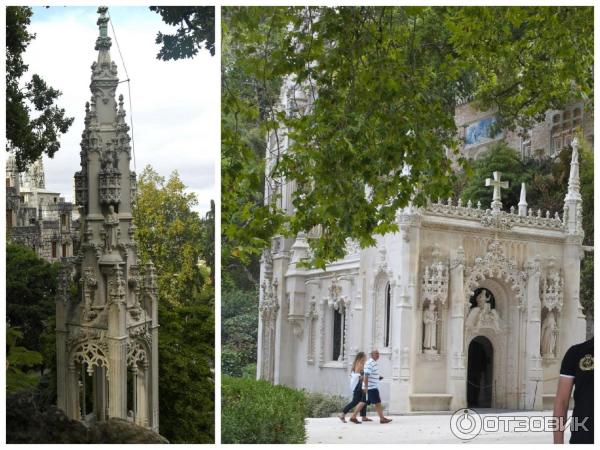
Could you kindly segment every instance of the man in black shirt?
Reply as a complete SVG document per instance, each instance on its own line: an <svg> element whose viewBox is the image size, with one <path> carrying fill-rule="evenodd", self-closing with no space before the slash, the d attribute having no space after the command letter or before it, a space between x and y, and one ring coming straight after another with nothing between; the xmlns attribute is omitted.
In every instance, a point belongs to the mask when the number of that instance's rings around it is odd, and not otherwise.
<svg viewBox="0 0 600 450"><path fill-rule="evenodd" d="M557 392L554 404L554 416L565 423L572 390L575 385L573 418L571 424L571 444L588 443L593 444L593 398L594 394L593 345L593 338L580 344L575 345L569 348L562 361ZM564 444L564 432L560 430L554 430L554 444ZM573 428L577 423L584 426Z"/></svg>

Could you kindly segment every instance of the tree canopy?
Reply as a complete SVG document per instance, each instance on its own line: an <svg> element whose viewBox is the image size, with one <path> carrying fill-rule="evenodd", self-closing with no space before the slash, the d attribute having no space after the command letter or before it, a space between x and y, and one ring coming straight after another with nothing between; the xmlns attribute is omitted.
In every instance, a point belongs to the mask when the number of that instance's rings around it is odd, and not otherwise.
<svg viewBox="0 0 600 450"><path fill-rule="evenodd" d="M19 330L19 336L15 336L23 347L36 352L44 353L44 334L55 332L51 327L53 318L55 314L55 298L57 286L58 265L50 263L39 257L32 249L18 244L8 243L6 250L6 279L7 323L12 327Z"/></svg>
<svg viewBox="0 0 600 450"><path fill-rule="evenodd" d="M150 10L160 14L162 19L166 24L178 27L175 33L169 34L157 33L155 42L162 45L156 58L167 61L194 57L204 46L214 57L215 51L215 6L151 6Z"/></svg>
<svg viewBox="0 0 600 450"><path fill-rule="evenodd" d="M134 216L140 261L144 263L151 259L156 268L159 297L158 304L160 330L159 335L159 362L160 431L171 443L214 443L214 285L207 262L215 252L210 236L213 225L210 213L204 221L193 209L197 204L196 195L185 192L185 186L175 171L167 181L147 165L138 180L138 194L134 209Z"/></svg>
<svg viewBox="0 0 600 450"><path fill-rule="evenodd" d="M61 95L61 92L47 85L40 75L34 73L29 81L22 80L29 66L23 61L23 54L36 35L28 31L32 14L32 8L24 6L7 6L6 12L6 150L15 152L17 166L21 172L44 154L51 158L60 148L60 136L68 131L74 119L66 116L64 109L57 106L56 102Z"/></svg>
<svg viewBox="0 0 600 450"><path fill-rule="evenodd" d="M295 234L320 228L320 238L310 240L316 267L343 256L347 238L355 239L364 247L374 244L374 234L396 231L395 213L410 202L423 206L429 198L448 197L457 178L451 158L470 176L469 165L456 153L460 145L454 119L456 102L466 98L483 110L494 110L501 128L530 127L546 110L563 106L568 101L583 100L589 108L593 94L593 10L589 7L291 7L251 8L225 7L223 14L222 193L223 249L234 257L246 258L263 250L274 234ZM288 215L278 208L277 194L268 205L262 205L263 152L256 153L258 141L266 148L266 137L271 136L270 148L274 162L267 175L275 187L282 182L294 183L294 215ZM299 110L310 104L306 114L285 113L279 104L276 80L286 80L288 107ZM287 153L281 150L284 140L289 145Z"/></svg>

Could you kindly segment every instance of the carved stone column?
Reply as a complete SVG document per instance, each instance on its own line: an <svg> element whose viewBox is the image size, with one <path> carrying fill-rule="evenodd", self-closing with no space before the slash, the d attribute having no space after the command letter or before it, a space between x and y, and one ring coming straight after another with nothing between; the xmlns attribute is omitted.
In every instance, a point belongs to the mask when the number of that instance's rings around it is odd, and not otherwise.
<svg viewBox="0 0 600 450"><path fill-rule="evenodd" d="M541 364L540 349L541 306L540 293L540 260L537 255L534 259L527 262L526 269L528 276L526 289L527 303L526 344L525 405L523 405L525 409L541 410L543 406L542 398L543 390L543 369Z"/></svg>
<svg viewBox="0 0 600 450"><path fill-rule="evenodd" d="M396 283L395 289L393 314L392 319L393 327L392 346L393 344L392 367L399 366L399 375L397 380L392 380L390 387L390 413L404 413L410 411L410 403L412 367L418 341L414 336L415 330L413 323L415 319L415 308L420 289L416 274L419 274L420 216L410 207L397 217L401 233L395 238L392 252L394 261L398 262L399 273L398 277L400 281Z"/></svg>
<svg viewBox="0 0 600 450"><path fill-rule="evenodd" d="M452 395L450 406L451 411L467 406L466 399L466 373L464 363L464 313L465 309L464 286L465 256L463 248L459 246L450 265L450 296L447 361L448 367L448 393Z"/></svg>
<svg viewBox="0 0 600 450"><path fill-rule="evenodd" d="M74 362L70 362L68 366L67 377L66 403L67 401L66 410L67 416L71 419L80 420L79 397L79 378L76 364Z"/></svg>
<svg viewBox="0 0 600 450"><path fill-rule="evenodd" d="M278 236L273 239L273 250L272 254L273 266L273 294L278 301L279 305L276 312L276 321L274 327L274 343L271 347L275 351L272 351L273 359L273 383L294 386L295 371L293 362L294 350L294 343L295 337L293 331L293 326L288 322L287 317L289 313L289 302L287 280L283 275L287 272L290 260L290 249L293 242L291 239L287 239L282 236Z"/></svg>
<svg viewBox="0 0 600 450"><path fill-rule="evenodd" d="M58 408L66 412L67 410L67 366L66 337L66 331L57 329L56 332L57 356L57 374L56 372L57 380L57 404Z"/></svg>
<svg viewBox="0 0 600 450"><path fill-rule="evenodd" d="M122 277L122 272L120 268L116 268L112 270L111 280L109 282L108 320L108 333L107 337L108 345L109 374L108 381L108 392L109 396L108 413L109 417L123 418L127 418L127 338L125 321L126 319L126 304L124 295L124 281Z"/></svg>
<svg viewBox="0 0 600 450"><path fill-rule="evenodd" d="M136 401L136 424L143 426L148 426L148 404L147 400L148 384L148 364L144 363L142 367L137 366L137 373L135 377Z"/></svg>

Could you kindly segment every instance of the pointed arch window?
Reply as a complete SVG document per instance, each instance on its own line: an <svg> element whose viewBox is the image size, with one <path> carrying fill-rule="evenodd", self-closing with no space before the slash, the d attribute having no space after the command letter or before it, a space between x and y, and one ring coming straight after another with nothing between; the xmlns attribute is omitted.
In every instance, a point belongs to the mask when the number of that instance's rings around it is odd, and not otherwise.
<svg viewBox="0 0 600 450"><path fill-rule="evenodd" d="M384 347L390 347L391 341L391 287L390 283L387 283L385 289L385 301L384 306L385 310L384 333Z"/></svg>
<svg viewBox="0 0 600 450"><path fill-rule="evenodd" d="M345 316L344 312L340 309L334 309L333 312L333 353L332 357L333 361L340 361L343 359L345 326Z"/></svg>

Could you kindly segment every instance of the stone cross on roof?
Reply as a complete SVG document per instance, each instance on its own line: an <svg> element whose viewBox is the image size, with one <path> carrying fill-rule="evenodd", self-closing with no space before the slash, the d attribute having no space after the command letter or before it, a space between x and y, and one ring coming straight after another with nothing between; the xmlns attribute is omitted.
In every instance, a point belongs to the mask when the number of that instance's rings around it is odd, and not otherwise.
<svg viewBox="0 0 600 450"><path fill-rule="evenodd" d="M485 182L486 187L493 186L493 197L491 205L493 211L500 211L502 207L501 198L501 189L510 187L508 181L501 181L501 172L495 171L493 174L493 180L489 178L486 179Z"/></svg>

